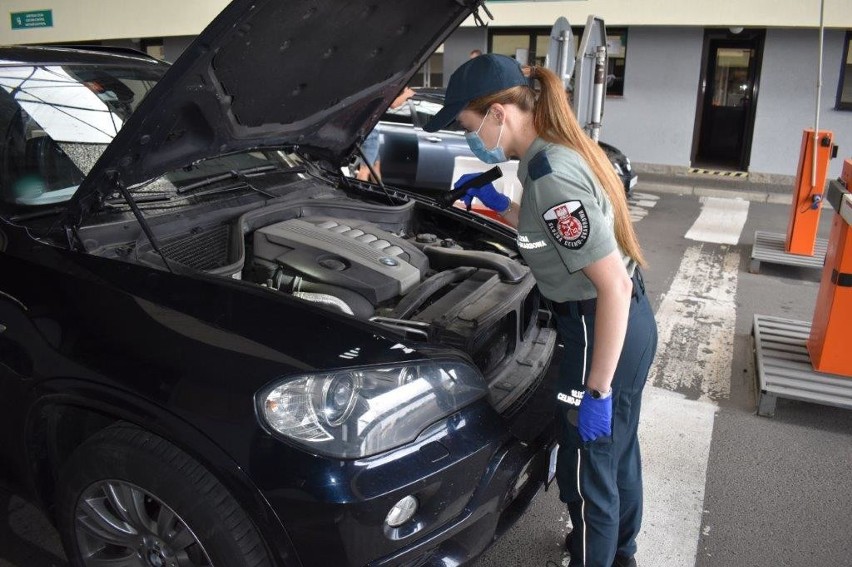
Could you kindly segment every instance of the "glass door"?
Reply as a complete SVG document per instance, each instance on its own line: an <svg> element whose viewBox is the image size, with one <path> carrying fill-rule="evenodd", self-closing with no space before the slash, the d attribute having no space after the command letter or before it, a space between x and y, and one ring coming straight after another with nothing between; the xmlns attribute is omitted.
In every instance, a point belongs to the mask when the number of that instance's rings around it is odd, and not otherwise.
<svg viewBox="0 0 852 567"><path fill-rule="evenodd" d="M692 165L703 167L718 167L731 169L746 170L748 165L753 128L762 36L739 39L710 37L706 45L706 64L704 70L703 95L700 107L698 142Z"/></svg>

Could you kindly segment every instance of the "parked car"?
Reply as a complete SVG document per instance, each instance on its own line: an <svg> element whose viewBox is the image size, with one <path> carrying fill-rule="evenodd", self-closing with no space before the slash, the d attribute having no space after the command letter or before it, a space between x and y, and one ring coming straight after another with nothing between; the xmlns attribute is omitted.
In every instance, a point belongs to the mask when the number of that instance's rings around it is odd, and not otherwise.
<svg viewBox="0 0 852 567"><path fill-rule="evenodd" d="M399 108L386 110L377 127L380 133L380 153L382 177L387 183L412 186L427 189L445 189L451 187L453 180L454 159L458 156L473 156L464 137L464 130L454 121L446 129L433 133L423 131L423 125L443 107L445 91L441 88L415 88L415 95ZM623 183L626 193L630 194L638 179L627 156L613 146L599 142Z"/></svg>
<svg viewBox="0 0 852 567"><path fill-rule="evenodd" d="M0 47L0 482L39 504L56 523L71 565L282 567L460 565L480 553L518 518L549 477L556 450L553 427L553 357L557 337L510 230L434 202L403 187L379 187L344 177L339 169L422 62L476 8L476 4L423 0L388 3L234 0L171 67L144 55L102 48Z"/></svg>

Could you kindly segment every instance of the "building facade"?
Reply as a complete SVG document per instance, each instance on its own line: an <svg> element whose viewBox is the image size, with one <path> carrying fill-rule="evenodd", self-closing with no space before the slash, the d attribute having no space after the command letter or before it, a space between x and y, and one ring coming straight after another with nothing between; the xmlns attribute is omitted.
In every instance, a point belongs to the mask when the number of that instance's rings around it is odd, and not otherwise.
<svg viewBox="0 0 852 567"><path fill-rule="evenodd" d="M830 167L830 177L839 176L842 159L852 156L852 7L849 0L699 0L688 4L674 0L586 0L558 2L517 2L491 0L486 4L493 16L486 27L477 26L472 18L457 30L415 79L418 84L442 86L454 69L466 60L473 49L507 54L529 63L543 64L552 26L559 16L569 19L577 43L589 14L606 21L610 59L608 64L609 94L605 103L602 138L627 154L641 169L665 171L700 168L747 172L755 179L796 175L803 129L814 127L817 113L817 88L820 53L819 33L821 10L825 30L822 45L822 82L819 100L819 128L832 131L840 152ZM108 0L55 0L41 4L28 0L8 0L9 23L0 30L0 43L97 43L134 47L173 61L211 19L228 3L224 0L149 0L144 3L127 3Z"/></svg>

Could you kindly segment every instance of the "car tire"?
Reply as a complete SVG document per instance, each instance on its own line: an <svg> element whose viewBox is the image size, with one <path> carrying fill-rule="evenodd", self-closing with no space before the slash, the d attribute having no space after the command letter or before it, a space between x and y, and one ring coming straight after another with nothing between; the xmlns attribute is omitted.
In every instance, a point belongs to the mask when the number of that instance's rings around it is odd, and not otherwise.
<svg viewBox="0 0 852 567"><path fill-rule="evenodd" d="M57 525L71 564L76 567L92 567L113 564L129 567L272 567L268 551L248 516L222 484L197 461L169 442L149 432L128 424L118 424L105 429L91 437L78 448L60 469L57 508Z"/></svg>

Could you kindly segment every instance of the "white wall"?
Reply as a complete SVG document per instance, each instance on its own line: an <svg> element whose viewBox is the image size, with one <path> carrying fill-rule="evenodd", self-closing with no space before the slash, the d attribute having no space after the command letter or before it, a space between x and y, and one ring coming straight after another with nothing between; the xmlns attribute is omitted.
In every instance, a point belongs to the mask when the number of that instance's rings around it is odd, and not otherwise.
<svg viewBox="0 0 852 567"><path fill-rule="evenodd" d="M775 30L769 29L766 37L759 95L757 101L755 128L750 171L796 175L800 151L802 132L805 128L813 128L816 108L815 94L817 77L818 46L817 33L813 30ZM840 174L843 159L852 158L852 111L837 111L835 106L845 33L840 31L830 31L825 34L823 69L823 87L821 99L820 130L832 130L839 149L838 158L830 163L829 178L836 178Z"/></svg>
<svg viewBox="0 0 852 567"><path fill-rule="evenodd" d="M624 98L607 98L601 139L618 147L634 162L689 167L698 100L703 30L696 28L631 27L628 31L628 43ZM818 58L816 30L769 29L766 36L749 171L753 173L794 176L797 168L803 129L813 127L815 108L816 63ZM838 158L831 162L829 176L835 179L840 173L843 160L852 157L852 111L835 111L845 31L828 30L825 37L820 123L820 130L831 130L839 147Z"/></svg>
<svg viewBox="0 0 852 567"><path fill-rule="evenodd" d="M605 103L601 140L616 146L634 162L682 166L688 166L692 144L700 71L703 30L694 28L678 29L651 27L635 27L628 30L624 93L622 98L608 97Z"/></svg>

